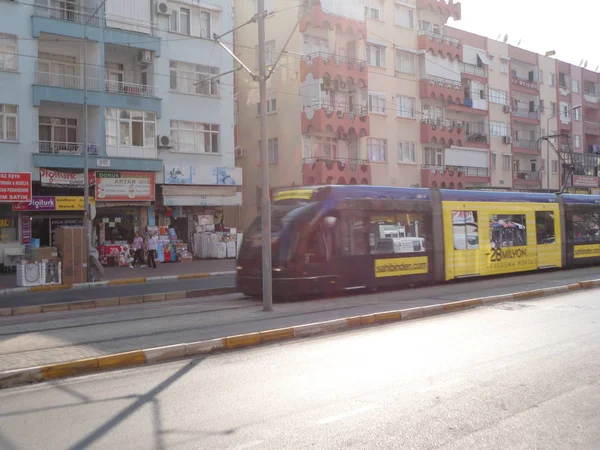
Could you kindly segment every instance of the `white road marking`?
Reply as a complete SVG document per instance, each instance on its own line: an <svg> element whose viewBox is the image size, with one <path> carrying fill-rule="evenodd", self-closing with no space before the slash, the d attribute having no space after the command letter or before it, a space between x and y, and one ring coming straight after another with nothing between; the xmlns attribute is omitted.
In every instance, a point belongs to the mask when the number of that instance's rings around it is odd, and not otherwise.
<svg viewBox="0 0 600 450"><path fill-rule="evenodd" d="M256 440L258 441L252 441L237 447L236 446L236 450L243 450L258 446L264 443L264 441L260 440Z"/></svg>
<svg viewBox="0 0 600 450"><path fill-rule="evenodd" d="M317 422L320 425L322 425L334 422L356 415L366 412L370 411L378 407L377 405L371 405L353 410L323 419Z"/></svg>

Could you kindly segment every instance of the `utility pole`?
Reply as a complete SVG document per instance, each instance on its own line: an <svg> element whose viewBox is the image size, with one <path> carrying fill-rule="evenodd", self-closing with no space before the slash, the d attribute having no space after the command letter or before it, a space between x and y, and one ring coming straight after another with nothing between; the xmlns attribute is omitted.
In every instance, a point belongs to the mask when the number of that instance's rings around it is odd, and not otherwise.
<svg viewBox="0 0 600 450"><path fill-rule="evenodd" d="M258 24L259 68L260 128L260 153L262 188L261 211L262 246L262 275L263 311L272 311L273 307L272 288L272 256L270 182L270 170L268 148L267 115L267 87L266 54L265 11L265 0L257 0Z"/></svg>

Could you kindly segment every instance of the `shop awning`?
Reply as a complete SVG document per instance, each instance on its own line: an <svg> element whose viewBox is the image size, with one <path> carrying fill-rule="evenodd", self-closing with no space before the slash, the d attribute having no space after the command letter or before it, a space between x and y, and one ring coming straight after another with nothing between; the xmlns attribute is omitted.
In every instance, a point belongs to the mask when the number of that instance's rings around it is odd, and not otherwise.
<svg viewBox="0 0 600 450"><path fill-rule="evenodd" d="M238 190L236 186L175 186L165 185L162 190L164 206L241 206L242 194Z"/></svg>

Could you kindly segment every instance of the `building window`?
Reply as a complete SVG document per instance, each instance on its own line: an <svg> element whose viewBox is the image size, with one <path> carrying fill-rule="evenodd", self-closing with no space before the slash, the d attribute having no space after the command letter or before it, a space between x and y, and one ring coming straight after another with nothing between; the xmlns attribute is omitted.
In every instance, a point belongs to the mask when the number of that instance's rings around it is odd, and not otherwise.
<svg viewBox="0 0 600 450"><path fill-rule="evenodd" d="M414 29L414 10L401 5L394 3L394 23L397 25L405 28Z"/></svg>
<svg viewBox="0 0 600 450"><path fill-rule="evenodd" d="M73 119L49 117L39 116L39 130L40 152L54 153L55 144L60 146L65 145L64 151L70 153L72 146L75 154L80 150L77 145L72 145L77 143L78 131L78 123L77 119Z"/></svg>
<svg viewBox="0 0 600 450"><path fill-rule="evenodd" d="M556 102L550 102L550 104L551 114L554 115L557 113L557 106Z"/></svg>
<svg viewBox="0 0 600 450"><path fill-rule="evenodd" d="M105 112L106 116L106 145L117 147L133 147L156 148L156 113L150 112L111 108L107 108Z"/></svg>
<svg viewBox="0 0 600 450"><path fill-rule="evenodd" d="M415 98L403 96L396 96L397 110L397 117L415 119Z"/></svg>
<svg viewBox="0 0 600 450"><path fill-rule="evenodd" d="M219 80L214 76L219 74L219 68L215 67L174 61L170 61L170 91L179 93L210 96L215 97L219 97ZM205 80L212 79L209 81Z"/></svg>
<svg viewBox="0 0 600 450"><path fill-rule="evenodd" d="M276 112L277 110L277 103L274 92L270 91L269 91L267 95L267 114L271 114ZM260 102L257 103L258 114L260 114L260 110L261 106Z"/></svg>
<svg viewBox="0 0 600 450"><path fill-rule="evenodd" d="M412 142L400 141L398 144L398 163L407 164L416 164L416 143Z"/></svg>
<svg viewBox="0 0 600 450"><path fill-rule="evenodd" d="M332 159L333 158L337 158L337 150L338 142L337 138L314 136L303 136L303 156L305 159L322 158ZM353 158L352 154L350 158Z"/></svg>
<svg viewBox="0 0 600 450"><path fill-rule="evenodd" d="M309 55L317 53L329 53L329 42L327 37L323 37L313 36L307 33L303 33L303 45L302 49L304 54Z"/></svg>
<svg viewBox="0 0 600 450"><path fill-rule="evenodd" d="M380 20L381 14L382 4L382 0L364 0L365 12L365 17L369 19Z"/></svg>
<svg viewBox="0 0 600 450"><path fill-rule="evenodd" d="M508 92L494 89L489 89L489 99L491 103L494 103L504 105L508 105L509 103L509 97Z"/></svg>
<svg viewBox="0 0 600 450"><path fill-rule="evenodd" d="M274 65L277 59L278 55L276 51L276 40L268 40L265 45L265 54L266 66L270 66ZM257 69L259 66L259 48L256 44L255 49L256 58L255 62Z"/></svg>
<svg viewBox="0 0 600 450"><path fill-rule="evenodd" d="M218 19L217 13L197 8L190 8L178 7L171 12L169 23L169 31L176 33L204 38L211 38L211 33L215 31L215 24Z"/></svg>
<svg viewBox="0 0 600 450"><path fill-rule="evenodd" d="M548 74L549 86L554 87L556 86L556 77L555 73L550 73Z"/></svg>
<svg viewBox="0 0 600 450"><path fill-rule="evenodd" d="M502 167L503 171L510 171L511 169L511 156L509 155L503 155L502 160L503 165Z"/></svg>
<svg viewBox="0 0 600 450"><path fill-rule="evenodd" d="M443 159L444 154L442 149L431 148L425 147L423 150L423 165L428 166L443 167L444 163L444 157Z"/></svg>
<svg viewBox="0 0 600 450"><path fill-rule="evenodd" d="M575 93L579 93L580 91L580 87L579 80L572 79L572 92Z"/></svg>
<svg viewBox="0 0 600 450"><path fill-rule="evenodd" d="M211 124L171 120L170 127L171 138L177 151L188 153L219 153L219 142L220 126L215 124Z"/></svg>
<svg viewBox="0 0 600 450"><path fill-rule="evenodd" d="M581 109L579 108L577 109L573 109L573 116L575 121L580 121L581 119Z"/></svg>
<svg viewBox="0 0 600 450"><path fill-rule="evenodd" d="M374 162L387 162L387 140L378 138L368 138L367 143L367 149L368 157L369 161Z"/></svg>
<svg viewBox="0 0 600 450"><path fill-rule="evenodd" d="M385 55L386 51L386 47L384 46L373 44L366 44L366 56L367 64L377 67L385 68L386 64L386 60Z"/></svg>
<svg viewBox="0 0 600 450"><path fill-rule="evenodd" d="M568 85L567 83L568 77L566 73L561 73L563 72L559 73L559 87L564 88L566 89Z"/></svg>
<svg viewBox="0 0 600 450"><path fill-rule="evenodd" d="M500 72L504 74L508 74L509 70L509 62L507 59L501 58L500 61Z"/></svg>
<svg viewBox="0 0 600 450"><path fill-rule="evenodd" d="M268 139L268 148L269 160L269 164L278 164L279 160L278 143L278 138L271 138L273 139Z"/></svg>
<svg viewBox="0 0 600 450"><path fill-rule="evenodd" d="M558 174L559 163L558 165L558 160L552 160L552 173L556 174L557 172Z"/></svg>
<svg viewBox="0 0 600 450"><path fill-rule="evenodd" d="M494 136L500 136L502 137L506 136L510 136L509 129L509 127L507 123L492 121L490 124L491 135Z"/></svg>
<svg viewBox="0 0 600 450"><path fill-rule="evenodd" d="M400 50L396 50L396 72L398 72L413 75L416 73L415 55L411 53L404 51Z"/></svg>
<svg viewBox="0 0 600 450"><path fill-rule="evenodd" d="M386 102L384 93L373 92L369 92L368 97L368 102L369 112L381 114L385 114L386 110Z"/></svg>
<svg viewBox="0 0 600 450"><path fill-rule="evenodd" d="M0 33L0 71L16 71L18 68L18 45L17 36L8 34Z"/></svg>
<svg viewBox="0 0 600 450"><path fill-rule="evenodd" d="M492 170L496 171L497 169L497 155L494 153L492 153L491 156L491 164Z"/></svg>
<svg viewBox="0 0 600 450"><path fill-rule="evenodd" d="M5 141L16 141L18 138L18 106L14 105L0 104L0 140Z"/></svg>
<svg viewBox="0 0 600 450"><path fill-rule="evenodd" d="M581 136L579 135L574 135L574 147L577 149L581 148Z"/></svg>

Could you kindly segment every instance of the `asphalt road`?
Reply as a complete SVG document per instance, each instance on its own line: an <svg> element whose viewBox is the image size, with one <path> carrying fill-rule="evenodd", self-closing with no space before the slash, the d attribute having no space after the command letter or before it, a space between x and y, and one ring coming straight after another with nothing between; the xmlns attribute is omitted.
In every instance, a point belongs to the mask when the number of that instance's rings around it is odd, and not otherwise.
<svg viewBox="0 0 600 450"><path fill-rule="evenodd" d="M61 291L54 291L0 296L0 308L33 305L42 305L63 302L73 302L77 301L140 295L157 293L235 287L235 275L225 275L216 277L184 280L174 280L151 282L137 284L76 289Z"/></svg>
<svg viewBox="0 0 600 450"><path fill-rule="evenodd" d="M27 449L317 449L596 449L600 440L600 297L596 290L525 303L508 303L423 320L298 341L199 359L96 375L0 392L0 448L8 450Z"/></svg>

